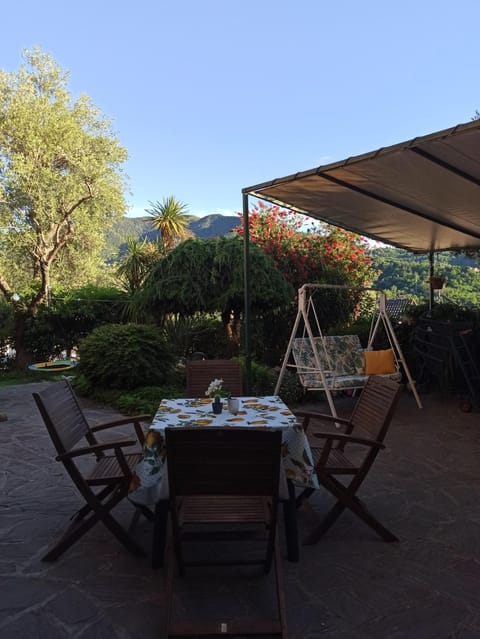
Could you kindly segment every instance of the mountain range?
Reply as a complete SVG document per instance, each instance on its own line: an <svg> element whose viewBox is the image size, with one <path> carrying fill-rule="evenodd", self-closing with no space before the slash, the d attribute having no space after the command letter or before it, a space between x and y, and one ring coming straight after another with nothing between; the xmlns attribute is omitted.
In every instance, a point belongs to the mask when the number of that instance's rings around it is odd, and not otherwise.
<svg viewBox="0 0 480 639"><path fill-rule="evenodd" d="M146 216L133 218L124 217L117 220L111 228L107 231L106 238L106 251L108 255L116 255L129 236L141 240L145 238L151 241L161 236L160 233L152 228L152 217ZM195 237L203 239L227 235L231 230L240 224L240 220L238 216L229 216L217 214L212 214L201 217L189 216L188 228Z"/></svg>

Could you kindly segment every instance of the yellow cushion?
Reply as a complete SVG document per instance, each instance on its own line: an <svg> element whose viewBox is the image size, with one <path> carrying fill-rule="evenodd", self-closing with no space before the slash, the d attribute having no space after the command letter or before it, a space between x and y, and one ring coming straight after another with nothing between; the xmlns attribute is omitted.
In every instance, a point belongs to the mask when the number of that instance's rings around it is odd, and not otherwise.
<svg viewBox="0 0 480 639"><path fill-rule="evenodd" d="M394 356L392 348L387 350L365 351L365 374L367 375L384 374L395 373L396 369Z"/></svg>

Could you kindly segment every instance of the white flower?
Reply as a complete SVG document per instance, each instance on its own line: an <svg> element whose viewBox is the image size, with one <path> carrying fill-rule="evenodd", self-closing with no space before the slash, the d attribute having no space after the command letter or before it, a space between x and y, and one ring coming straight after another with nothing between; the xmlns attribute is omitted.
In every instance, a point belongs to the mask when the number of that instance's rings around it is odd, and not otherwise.
<svg viewBox="0 0 480 639"><path fill-rule="evenodd" d="M210 384L205 393L206 396L211 397L220 396L220 395L222 388L223 383L223 379L214 379Z"/></svg>

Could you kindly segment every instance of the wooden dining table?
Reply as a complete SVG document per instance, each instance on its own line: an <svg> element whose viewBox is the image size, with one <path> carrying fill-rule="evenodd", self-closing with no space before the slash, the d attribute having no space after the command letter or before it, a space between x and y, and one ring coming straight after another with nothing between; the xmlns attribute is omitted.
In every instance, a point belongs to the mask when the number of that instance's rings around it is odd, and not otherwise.
<svg viewBox="0 0 480 639"><path fill-rule="evenodd" d="M310 447L306 436L296 417L278 396L268 396L258 397L248 396L239 398L239 409L234 413L228 412L228 401L223 399L223 411L219 414L214 414L211 398L183 398L162 400L147 433L143 456L134 473L130 495L131 501L138 504L155 507L154 530L152 548L152 564L155 568L162 565L165 545L168 516L168 502L169 498L167 464L164 435L165 427L224 427L269 428L282 430L282 465L285 478L286 491L282 498L283 506L287 555L290 561L299 561L299 551L295 499L295 486L306 488L318 488Z"/></svg>

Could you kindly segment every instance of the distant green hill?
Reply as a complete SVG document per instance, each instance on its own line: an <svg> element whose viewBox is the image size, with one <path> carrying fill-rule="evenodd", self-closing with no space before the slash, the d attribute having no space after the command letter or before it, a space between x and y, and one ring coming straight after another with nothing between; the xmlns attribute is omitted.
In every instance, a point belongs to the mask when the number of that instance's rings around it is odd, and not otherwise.
<svg viewBox="0 0 480 639"><path fill-rule="evenodd" d="M233 228L240 225L240 219L236 216L226 216L218 214L214 214L199 218L194 218L189 225L189 229L194 233L196 237L205 238L227 235Z"/></svg>
<svg viewBox="0 0 480 639"><path fill-rule="evenodd" d="M131 218L125 217L121 218L107 231L106 238L106 254L110 257L116 255L129 236L139 239L147 238L151 241L160 236L158 231L152 229L152 219L149 215L144 217ZM209 238L227 235L232 229L239 225L240 221L237 216L226 216L218 214L213 214L199 218L191 215L188 227L195 237L202 238Z"/></svg>
<svg viewBox="0 0 480 639"><path fill-rule="evenodd" d="M369 256L372 260L372 268L380 274L374 286L386 291L389 297L407 296L419 301L426 301L429 297L429 261L427 255L415 255L403 250L389 247L370 250ZM447 282L443 290L437 294L439 299L461 305L480 306L480 273L477 260L451 252L438 252L435 256L435 273L444 277Z"/></svg>
<svg viewBox="0 0 480 639"><path fill-rule="evenodd" d="M119 247L125 244L127 237L132 237L139 238L144 234L149 218L142 217L132 218L123 217L116 221L106 232L106 243L105 252L110 257L114 256L118 253Z"/></svg>

